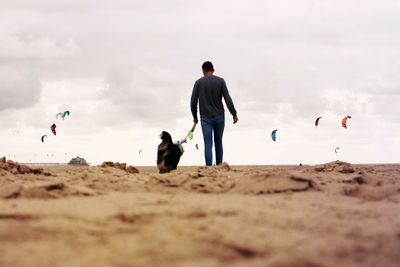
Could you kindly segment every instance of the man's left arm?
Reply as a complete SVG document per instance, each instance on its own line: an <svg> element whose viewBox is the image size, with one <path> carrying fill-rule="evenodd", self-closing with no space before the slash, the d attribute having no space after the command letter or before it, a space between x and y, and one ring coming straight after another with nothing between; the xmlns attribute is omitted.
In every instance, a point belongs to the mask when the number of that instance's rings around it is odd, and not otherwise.
<svg viewBox="0 0 400 267"><path fill-rule="evenodd" d="M235 123L238 121L237 112L234 106L233 102L231 98L225 82L224 80L223 83L222 87L223 95L226 104L229 110L233 117Z"/></svg>

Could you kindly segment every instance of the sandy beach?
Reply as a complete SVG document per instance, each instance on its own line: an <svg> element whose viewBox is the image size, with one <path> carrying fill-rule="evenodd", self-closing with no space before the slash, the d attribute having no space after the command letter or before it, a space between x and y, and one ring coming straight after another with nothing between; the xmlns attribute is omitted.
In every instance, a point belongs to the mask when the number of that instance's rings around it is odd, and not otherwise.
<svg viewBox="0 0 400 267"><path fill-rule="evenodd" d="M400 266L400 165L353 165L339 161L313 166L231 166L227 163L211 167L181 167L167 174L159 174L157 167L141 167L110 163L101 166L79 167L57 167L31 168L3 159L0 164L0 266Z"/></svg>

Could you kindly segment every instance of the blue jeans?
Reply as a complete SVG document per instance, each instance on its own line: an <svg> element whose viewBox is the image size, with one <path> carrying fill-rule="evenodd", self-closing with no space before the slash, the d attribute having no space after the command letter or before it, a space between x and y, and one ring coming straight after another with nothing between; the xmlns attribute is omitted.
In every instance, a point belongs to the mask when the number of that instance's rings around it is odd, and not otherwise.
<svg viewBox="0 0 400 267"><path fill-rule="evenodd" d="M201 117L201 123L204 141L205 151L205 159L207 167L212 165L212 156L213 136L214 132L215 151L216 159L216 165L221 164L223 159L223 149L222 140L225 124L225 120L224 116L216 116L212 117Z"/></svg>

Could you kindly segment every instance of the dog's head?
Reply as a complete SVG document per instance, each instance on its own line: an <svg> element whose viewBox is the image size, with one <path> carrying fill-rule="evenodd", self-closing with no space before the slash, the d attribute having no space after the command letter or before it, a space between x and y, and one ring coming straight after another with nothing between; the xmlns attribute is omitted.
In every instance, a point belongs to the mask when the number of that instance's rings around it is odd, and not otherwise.
<svg viewBox="0 0 400 267"><path fill-rule="evenodd" d="M163 142L167 143L172 144L172 138L170 134L168 132L164 131L160 134L160 138L161 138Z"/></svg>

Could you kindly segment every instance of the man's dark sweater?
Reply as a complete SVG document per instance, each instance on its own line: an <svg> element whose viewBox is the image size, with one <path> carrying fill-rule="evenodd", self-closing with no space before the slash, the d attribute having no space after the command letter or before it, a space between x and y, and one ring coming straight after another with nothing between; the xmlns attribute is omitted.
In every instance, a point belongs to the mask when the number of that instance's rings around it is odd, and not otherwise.
<svg viewBox="0 0 400 267"><path fill-rule="evenodd" d="M233 117L237 115L234 105L230 96L227 88L224 79L214 75L207 75L197 80L194 85L191 98L191 111L193 115L193 118L197 119L197 104L199 101L200 117L224 116L224 107L222 101L222 97L224 97L227 106Z"/></svg>

